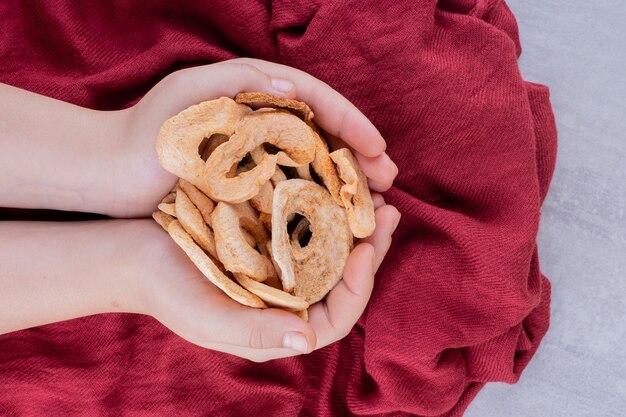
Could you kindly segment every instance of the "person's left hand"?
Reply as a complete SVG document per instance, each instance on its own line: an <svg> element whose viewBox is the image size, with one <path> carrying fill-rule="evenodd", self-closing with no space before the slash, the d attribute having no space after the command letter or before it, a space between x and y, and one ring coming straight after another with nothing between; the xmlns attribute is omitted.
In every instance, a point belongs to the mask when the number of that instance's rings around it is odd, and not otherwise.
<svg viewBox="0 0 626 417"><path fill-rule="evenodd" d="M346 336L363 312L372 292L375 273L391 244L391 236L400 218L397 209L384 203L382 196L374 194L377 225L373 235L361 241L350 254L342 278L323 300L309 307L309 319L308 324L291 313L276 308L258 309L243 306L232 300L200 273L187 256L161 228L153 222L145 220L131 221L132 230L121 248L124 274L123 285L134 289L124 293L135 294L127 303L130 311L151 315L179 336L197 345L259 362L306 353L319 349Z"/></svg>

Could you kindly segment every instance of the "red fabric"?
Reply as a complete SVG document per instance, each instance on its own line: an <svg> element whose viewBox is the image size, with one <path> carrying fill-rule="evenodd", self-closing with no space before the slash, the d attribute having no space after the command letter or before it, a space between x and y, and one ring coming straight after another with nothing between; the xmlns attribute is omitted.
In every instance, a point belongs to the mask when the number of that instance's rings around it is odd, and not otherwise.
<svg viewBox="0 0 626 417"><path fill-rule="evenodd" d="M515 20L503 0L453 0L333 1L329 0L201 1L88 1L60 0L36 2L15 0L1 3L0 81L92 108L115 109L132 104L165 75L181 67L214 62L238 56L251 56L283 63L308 71L346 95L377 125L389 143L388 152L401 168L395 186L384 197L403 212L391 251L379 273L370 305L348 338L307 356L258 364L199 348L183 341L149 317L130 315L100 315L0 336L0 415L37 416L41 415L330 416L460 416L486 381L516 382L548 328L550 285L540 271L535 243L541 207L555 163L556 132L546 87L523 81L516 62L520 47Z"/></svg>

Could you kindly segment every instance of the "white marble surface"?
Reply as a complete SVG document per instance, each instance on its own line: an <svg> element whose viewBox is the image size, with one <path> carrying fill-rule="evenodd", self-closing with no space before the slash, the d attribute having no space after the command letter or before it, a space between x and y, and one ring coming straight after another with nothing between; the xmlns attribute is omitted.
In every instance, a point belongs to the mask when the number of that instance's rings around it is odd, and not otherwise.
<svg viewBox="0 0 626 417"><path fill-rule="evenodd" d="M465 417L626 417L626 2L622 0L511 0L507 2L517 17L523 49L520 65L524 79L549 85L559 134L559 147L556 170L543 213L539 237L540 267L552 281L553 294L551 327L536 356L517 385L489 384L469 407Z"/></svg>

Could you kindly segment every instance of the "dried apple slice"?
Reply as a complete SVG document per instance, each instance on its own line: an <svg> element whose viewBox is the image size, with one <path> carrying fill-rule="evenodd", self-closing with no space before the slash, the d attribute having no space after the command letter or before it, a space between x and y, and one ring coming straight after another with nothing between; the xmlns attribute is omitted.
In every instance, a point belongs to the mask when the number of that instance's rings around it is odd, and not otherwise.
<svg viewBox="0 0 626 417"><path fill-rule="evenodd" d="M249 107L237 103L226 96L218 99L204 102L186 109L164 122L158 134L156 147L161 166L165 169L193 184L207 195L209 194L204 178L204 171L205 163L199 152L199 147L203 140L217 134L231 136L238 122L243 116L252 112Z"/></svg>
<svg viewBox="0 0 626 417"><path fill-rule="evenodd" d="M188 233L183 228L177 220L173 220L168 227L168 231L171 237L186 254L200 271L215 285L231 298L241 304L252 307L259 308L266 308L267 306L260 298L240 286L223 274L206 253L196 244Z"/></svg>
<svg viewBox="0 0 626 417"><path fill-rule="evenodd" d="M268 306L289 309L296 311L307 309L309 305L302 297L292 295L284 291L272 287L264 283L258 282L244 275L245 274L233 273L234 277L240 285L263 300Z"/></svg>
<svg viewBox="0 0 626 417"><path fill-rule="evenodd" d="M341 277L353 244L353 237L350 231L345 210L339 207L325 188L310 181L299 179L280 181L275 190L272 214L272 252L274 259L280 270L280 277L284 290L302 297L310 304L319 301L331 290ZM287 227L290 215L298 212L308 220L311 233L311 238L305 247L292 246Z"/></svg>
<svg viewBox="0 0 626 417"><path fill-rule="evenodd" d="M178 220L182 226L202 248L214 257L217 257L216 247L214 234L205 222L200 212L192 202L185 192L182 189L177 192L176 203L176 211Z"/></svg>
<svg viewBox="0 0 626 417"><path fill-rule="evenodd" d="M229 141L216 148L207 161L203 172L208 195L215 200L233 203L238 203L248 200L257 194L262 186L271 178L275 171L277 163L293 163L297 166L311 163L315 156L315 140L312 129L294 115L283 112L263 112L245 116L236 126L234 132ZM240 161L250 152L260 147L264 143L270 143L282 150L276 154L264 153L260 159L254 159L257 165L249 171L243 172L229 179L228 173L232 166Z"/></svg>
<svg viewBox="0 0 626 417"><path fill-rule="evenodd" d="M330 156L337 166L339 176L343 183L340 190L340 195L347 213L351 231L356 238L363 238L369 236L374 232L375 226L375 219L374 206L368 186L367 179L365 175L360 168L356 159L347 148L341 148L331 153Z"/></svg>
<svg viewBox="0 0 626 417"><path fill-rule="evenodd" d="M270 259L248 243L242 232L241 227L249 232L254 238L257 247L265 252L264 247L270 239L269 233L259 219L255 211L247 203L234 205L220 201L213 212L213 223L217 253L217 257L228 271L245 274L259 282L277 274Z"/></svg>

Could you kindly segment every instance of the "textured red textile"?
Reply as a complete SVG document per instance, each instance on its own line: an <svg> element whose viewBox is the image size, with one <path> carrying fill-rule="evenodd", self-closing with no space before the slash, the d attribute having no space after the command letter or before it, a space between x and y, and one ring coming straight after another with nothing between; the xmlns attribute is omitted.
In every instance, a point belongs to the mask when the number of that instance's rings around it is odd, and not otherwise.
<svg viewBox="0 0 626 417"><path fill-rule="evenodd" d="M184 66L210 63L238 56L250 56L288 64L318 76L353 101L378 127L388 141L388 152L401 168L398 180L385 197L404 215L389 255L380 271L369 307L348 337L311 355L257 364L190 345L149 317L117 314L95 316L0 336L0 415L37 416L43 415L326 416L459 416L487 381L516 382L548 328L550 285L539 269L536 240L540 211L553 172L556 150L556 133L547 88L523 81L516 64L520 49L516 22L503 0L370 0L142 1L11 0L0 3L0 81L91 108L115 109L130 105L168 73Z"/></svg>

